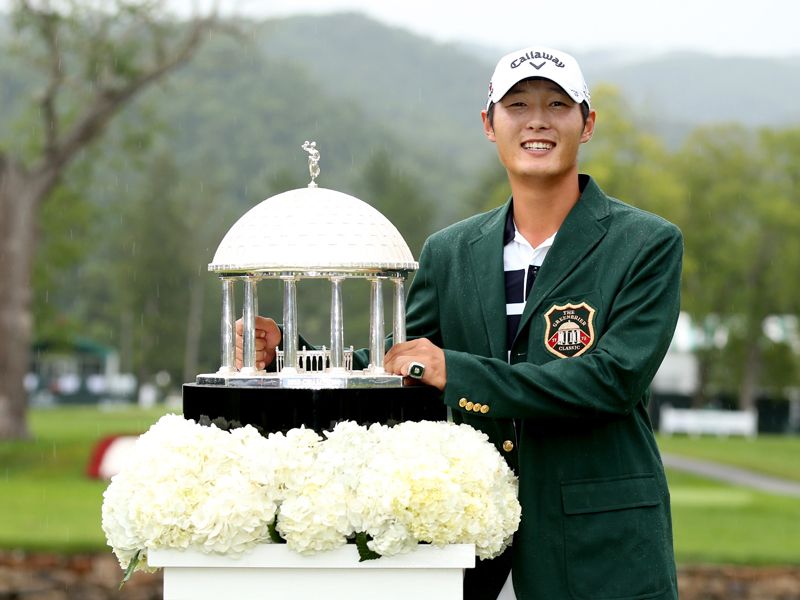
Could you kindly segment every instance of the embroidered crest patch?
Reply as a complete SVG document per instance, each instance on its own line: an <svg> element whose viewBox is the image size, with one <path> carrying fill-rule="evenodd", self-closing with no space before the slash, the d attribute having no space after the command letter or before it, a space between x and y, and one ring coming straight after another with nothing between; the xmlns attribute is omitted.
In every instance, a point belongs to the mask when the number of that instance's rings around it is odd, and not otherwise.
<svg viewBox="0 0 800 600"><path fill-rule="evenodd" d="M548 351L561 358L575 357L581 355L591 347L595 340L593 321L596 310L585 302L578 304L553 305L545 314L545 345Z"/></svg>

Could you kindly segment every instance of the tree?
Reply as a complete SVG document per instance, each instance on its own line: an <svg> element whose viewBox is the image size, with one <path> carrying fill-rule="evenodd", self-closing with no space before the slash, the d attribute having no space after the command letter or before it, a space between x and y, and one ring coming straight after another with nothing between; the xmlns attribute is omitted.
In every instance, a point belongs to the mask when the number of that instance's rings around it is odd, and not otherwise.
<svg viewBox="0 0 800 600"><path fill-rule="evenodd" d="M597 125L593 139L581 149L582 170L591 174L608 194L640 208L653 212L673 222L681 222L686 209L687 195L685 187L672 169L673 159L658 136L650 132L633 118L631 109L625 102L619 90L609 85L598 85L593 94L593 106L598 111Z"/></svg>
<svg viewBox="0 0 800 600"><path fill-rule="evenodd" d="M213 12L184 22L169 17L161 1L140 2L117 0L112 10L89 8L78 0L60 2L17 0L13 5L11 16L20 53L42 77L43 89L36 99L31 99L30 113L38 113L40 126L23 145L0 144L0 279L4 283L0 288L0 439L27 438L27 400L22 380L28 368L32 332L31 287L32 262L37 244L37 224L40 211L68 168L89 145L98 140L111 120L141 92L167 76L189 60L217 22Z"/></svg>
<svg viewBox="0 0 800 600"><path fill-rule="evenodd" d="M791 383L772 370L773 382L767 382L762 377L775 343L765 333L765 321L769 316L796 313L798 289L797 278L786 275L798 271L798 229L800 225L800 205L797 189L797 152L800 133L796 130L777 131L752 131L739 126L726 125L695 130L679 154L678 173L690 192L690 201L685 221L681 225L686 239L687 255L684 271L684 308L696 322L708 326L708 342L697 357L708 362L708 384L716 383L717 390L735 393L740 409L753 409L759 393L770 383L775 390ZM715 334L725 334L716 344L710 342Z"/></svg>
<svg viewBox="0 0 800 600"><path fill-rule="evenodd" d="M147 381L159 371L169 372L172 381L191 381L200 367L217 369L219 357L218 345L219 311L206 310L210 298L219 296L219 287L214 276L206 271L209 260L209 240L220 240L228 223L234 221L230 206L216 199L224 195L213 181L204 182L203 193L197 193L188 173L197 169L180 170L168 149L155 147L141 173L127 173L128 183L116 190L115 207L98 220L96 236L102 240L91 269L79 279L86 302L81 317L97 338L109 337L109 342L121 349L121 364L125 371L135 373L141 383ZM213 330L212 344L202 344Z"/></svg>

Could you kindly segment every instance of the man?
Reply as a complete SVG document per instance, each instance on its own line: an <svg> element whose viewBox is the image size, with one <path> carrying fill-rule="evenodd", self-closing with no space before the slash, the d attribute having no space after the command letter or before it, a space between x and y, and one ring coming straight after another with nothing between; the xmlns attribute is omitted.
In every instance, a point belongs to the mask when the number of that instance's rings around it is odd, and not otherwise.
<svg viewBox="0 0 800 600"><path fill-rule="evenodd" d="M420 267L409 290L406 319L409 341L392 346L385 358L386 371L407 375L413 364L419 381L439 389L455 420L485 431L518 474L522 521L511 548L500 558L479 563L465 581L465 598L495 599L511 571L516 599L677 599L668 488L646 409L649 385L668 348L678 316L682 237L675 225L605 195L590 177L578 174L577 149L592 138L596 117L583 76L575 59L561 51L533 46L502 57L494 71L482 120L486 137L495 144L513 193L505 205L455 224L429 237L420 255ZM273 322L259 320L258 361L271 362L281 334Z"/></svg>

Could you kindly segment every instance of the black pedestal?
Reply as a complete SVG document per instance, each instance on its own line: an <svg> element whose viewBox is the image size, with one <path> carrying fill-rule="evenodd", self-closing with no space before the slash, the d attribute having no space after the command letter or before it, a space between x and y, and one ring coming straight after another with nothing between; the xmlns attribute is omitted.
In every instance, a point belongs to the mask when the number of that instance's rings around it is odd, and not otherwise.
<svg viewBox="0 0 800 600"><path fill-rule="evenodd" d="M441 399L439 390L428 386L412 386L397 388L337 389L269 389L183 384L183 413L186 418L197 420L203 415L213 419L223 417L229 421L236 420L243 425L250 424L261 428L264 433L285 431L302 425L320 432L331 429L339 421L351 420L361 424L381 423L388 424L404 421L443 420L447 418L446 407Z"/></svg>

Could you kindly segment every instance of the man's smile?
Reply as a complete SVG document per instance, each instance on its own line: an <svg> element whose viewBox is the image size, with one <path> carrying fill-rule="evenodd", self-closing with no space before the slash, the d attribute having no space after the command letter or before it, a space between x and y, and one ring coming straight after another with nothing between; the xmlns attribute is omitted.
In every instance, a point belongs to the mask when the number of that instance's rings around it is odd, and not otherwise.
<svg viewBox="0 0 800 600"><path fill-rule="evenodd" d="M526 150L535 150L544 151L549 150L555 147L555 145L553 142L545 141L527 141L522 143L522 148Z"/></svg>

